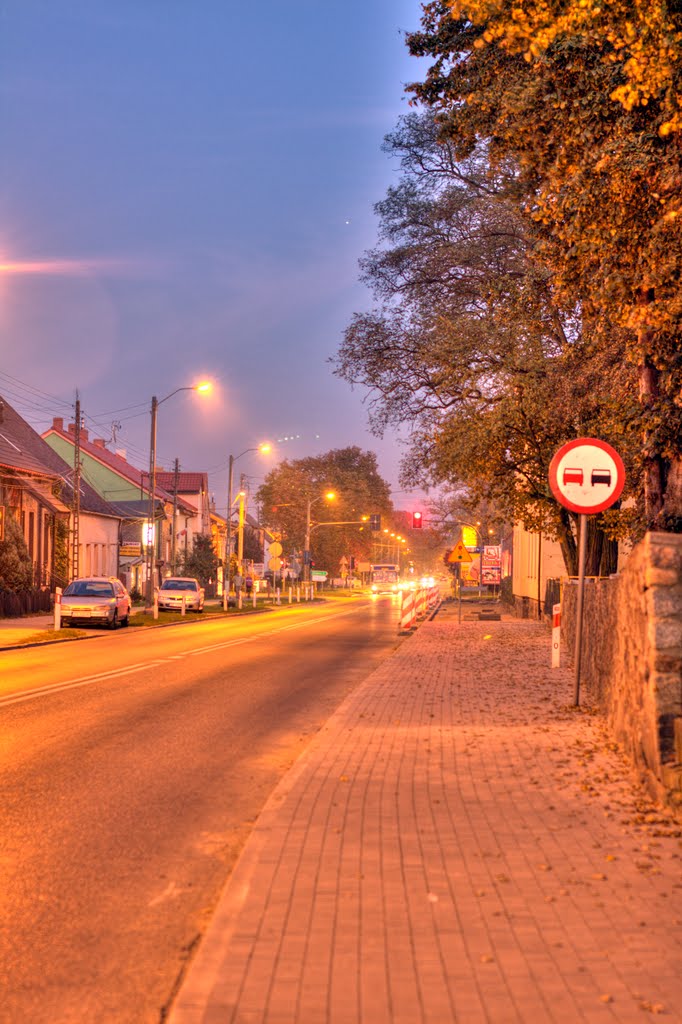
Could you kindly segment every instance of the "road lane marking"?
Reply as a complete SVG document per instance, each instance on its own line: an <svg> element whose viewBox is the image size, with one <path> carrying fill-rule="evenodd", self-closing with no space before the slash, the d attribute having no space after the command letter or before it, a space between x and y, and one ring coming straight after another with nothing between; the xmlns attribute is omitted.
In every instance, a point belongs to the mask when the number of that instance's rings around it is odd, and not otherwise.
<svg viewBox="0 0 682 1024"><path fill-rule="evenodd" d="M78 679L50 685L0 697L0 706L4 706L23 702L45 696L107 680L145 670L150 667L149 663L142 664Z"/></svg>
<svg viewBox="0 0 682 1024"><path fill-rule="evenodd" d="M21 703L99 682L114 679L162 665L174 660L181 660L185 657L202 655L257 640L289 630L305 628L306 626L326 622L333 618L354 613L357 609L348 609L341 612L334 612L326 616L306 620L242 638L236 638L217 644L189 651L181 655L171 656L165 659L156 659L69 680L47 686L39 687L11 694L0 696L0 707Z"/></svg>

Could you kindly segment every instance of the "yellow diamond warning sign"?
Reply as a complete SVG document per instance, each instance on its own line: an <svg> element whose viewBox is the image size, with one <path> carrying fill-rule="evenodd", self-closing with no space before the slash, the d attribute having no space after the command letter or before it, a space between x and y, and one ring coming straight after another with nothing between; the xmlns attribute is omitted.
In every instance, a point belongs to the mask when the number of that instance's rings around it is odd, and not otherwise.
<svg viewBox="0 0 682 1024"><path fill-rule="evenodd" d="M448 556L448 563L468 563L472 561L472 557L464 545L461 540L460 540Z"/></svg>

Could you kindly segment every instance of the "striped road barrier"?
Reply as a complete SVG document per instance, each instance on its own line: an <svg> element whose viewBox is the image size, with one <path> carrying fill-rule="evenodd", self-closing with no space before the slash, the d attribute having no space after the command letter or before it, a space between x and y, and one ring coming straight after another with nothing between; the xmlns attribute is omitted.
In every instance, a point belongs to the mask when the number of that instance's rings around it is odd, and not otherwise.
<svg viewBox="0 0 682 1024"><path fill-rule="evenodd" d="M415 594L413 591L405 590L401 592L401 600L399 634L409 633L416 625L416 611Z"/></svg>

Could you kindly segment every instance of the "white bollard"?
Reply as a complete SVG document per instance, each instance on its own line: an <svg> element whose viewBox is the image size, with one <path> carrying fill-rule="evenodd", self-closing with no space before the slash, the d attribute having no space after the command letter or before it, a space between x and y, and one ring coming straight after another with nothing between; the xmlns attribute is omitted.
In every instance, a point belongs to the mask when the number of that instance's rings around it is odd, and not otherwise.
<svg viewBox="0 0 682 1024"><path fill-rule="evenodd" d="M54 630L57 631L61 629L61 612L62 592L62 588L56 587L55 591L54 612Z"/></svg>
<svg viewBox="0 0 682 1024"><path fill-rule="evenodd" d="M300 591L300 584L296 589L296 597L297 603L300 603L301 594Z"/></svg>
<svg viewBox="0 0 682 1024"><path fill-rule="evenodd" d="M154 589L153 602L153 616L154 620L158 620L159 613L158 602L158 593L157 589Z"/></svg>
<svg viewBox="0 0 682 1024"><path fill-rule="evenodd" d="M256 609L257 605L257 591L255 585L252 592L252 600L253 608Z"/></svg>
<svg viewBox="0 0 682 1024"><path fill-rule="evenodd" d="M242 611L243 603L242 592L241 587L238 592L238 609Z"/></svg>
<svg viewBox="0 0 682 1024"><path fill-rule="evenodd" d="M291 606L292 603L293 595L293 590L291 586L288 589L288 602Z"/></svg>
<svg viewBox="0 0 682 1024"><path fill-rule="evenodd" d="M561 604L554 604L552 610L552 644L551 667L556 668L560 667L560 643L561 621Z"/></svg>
<svg viewBox="0 0 682 1024"><path fill-rule="evenodd" d="M182 616L185 616L186 612L186 595L183 594L182 598L181 613Z"/></svg>

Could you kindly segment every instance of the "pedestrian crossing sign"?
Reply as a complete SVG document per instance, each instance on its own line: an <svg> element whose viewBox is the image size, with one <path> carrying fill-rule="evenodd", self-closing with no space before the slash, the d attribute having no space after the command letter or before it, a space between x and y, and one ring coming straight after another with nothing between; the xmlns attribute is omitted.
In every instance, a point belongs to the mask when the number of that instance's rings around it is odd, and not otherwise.
<svg viewBox="0 0 682 1024"><path fill-rule="evenodd" d="M468 563L472 561L472 557L461 540L460 540L448 556L448 563Z"/></svg>

